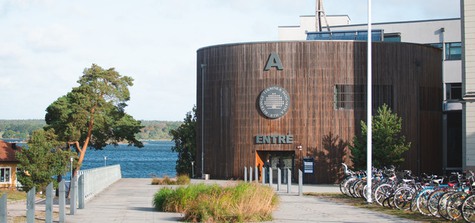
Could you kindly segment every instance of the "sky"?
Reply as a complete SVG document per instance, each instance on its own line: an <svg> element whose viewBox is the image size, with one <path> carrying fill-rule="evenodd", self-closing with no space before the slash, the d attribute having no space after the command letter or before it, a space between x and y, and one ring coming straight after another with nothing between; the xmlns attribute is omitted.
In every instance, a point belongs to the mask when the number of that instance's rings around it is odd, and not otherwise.
<svg viewBox="0 0 475 223"><path fill-rule="evenodd" d="M77 82L84 70L95 63L105 69L114 67L121 75L133 77L134 85L130 88L131 96L126 112L139 120L154 120L181 121L196 103L196 51L200 48L213 45L241 42L272 41L278 40L278 26L299 25L299 15L315 15L315 0L95 0L0 0L0 102L0 119L44 119L45 109L58 98L68 93L74 87L78 86ZM372 22L389 22L460 17L460 0L372 0ZM349 15L352 24L367 23L367 0L324 0L323 4L326 15Z"/></svg>

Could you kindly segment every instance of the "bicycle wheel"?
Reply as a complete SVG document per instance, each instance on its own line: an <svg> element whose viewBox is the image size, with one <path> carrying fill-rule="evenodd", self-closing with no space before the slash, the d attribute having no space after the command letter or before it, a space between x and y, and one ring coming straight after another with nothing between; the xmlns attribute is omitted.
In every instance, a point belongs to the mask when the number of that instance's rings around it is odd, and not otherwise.
<svg viewBox="0 0 475 223"><path fill-rule="evenodd" d="M414 195L415 195L411 201L410 207L410 211L413 212L418 212L417 205L417 199L420 194L424 189L423 187L418 187L420 188L415 189Z"/></svg>
<svg viewBox="0 0 475 223"><path fill-rule="evenodd" d="M455 193L454 191L449 191L445 193L439 198L438 207L438 212L440 216L447 220L451 220L447 212L447 206L448 200L451 195Z"/></svg>
<svg viewBox="0 0 475 223"><path fill-rule="evenodd" d="M365 183L367 182L362 180L360 183L359 181L359 183L355 189L356 192L358 197L366 199L365 192L366 194L365 188L367 183Z"/></svg>
<svg viewBox="0 0 475 223"><path fill-rule="evenodd" d="M342 194L344 194L348 195L349 191L348 193L348 189L347 184L352 180L356 178L349 177L351 178L347 178L342 181L339 186L340 186L340 190Z"/></svg>
<svg viewBox="0 0 475 223"><path fill-rule="evenodd" d="M359 194L357 190L359 184L364 180L361 179L356 180L349 188L351 189L349 191L352 197L356 198L360 195Z"/></svg>
<svg viewBox="0 0 475 223"><path fill-rule="evenodd" d="M347 181L349 178L346 178L340 182L339 187L341 193L344 194L345 194L344 191L344 185Z"/></svg>
<svg viewBox="0 0 475 223"><path fill-rule="evenodd" d="M440 191L435 191L430 195L428 203L428 209L432 216L439 217L440 217L438 210L438 202L440 198L445 192L446 191L442 191L438 190Z"/></svg>
<svg viewBox="0 0 475 223"><path fill-rule="evenodd" d="M428 202L430 194L435 190L431 189L426 189L419 193L418 197L417 195L416 203L417 209L421 214L426 216L430 216L431 214L430 210L428 208Z"/></svg>
<svg viewBox="0 0 475 223"><path fill-rule="evenodd" d="M392 185L388 184L383 184L379 186L378 186L375 191L374 196L376 203L377 203L381 206L383 206L383 203L385 199L391 195L394 191Z"/></svg>
<svg viewBox="0 0 475 223"><path fill-rule="evenodd" d="M458 220L462 218L462 214L461 209L463 202L468 196L468 194L464 192L458 192L454 193L449 197L447 202L446 209L447 214L451 221L452 220Z"/></svg>
<svg viewBox="0 0 475 223"><path fill-rule="evenodd" d="M409 210L411 202L414 196L413 194L414 190L412 188L408 187L401 187L403 188L398 188L394 193L394 203L395 207L401 210Z"/></svg>
<svg viewBox="0 0 475 223"><path fill-rule="evenodd" d="M475 194L473 195L471 195L465 199L462 205L462 215L465 221L472 223L475 223Z"/></svg>
<svg viewBox="0 0 475 223"><path fill-rule="evenodd" d="M394 208L394 193L390 194L383 202L383 206L386 207L390 208Z"/></svg>
<svg viewBox="0 0 475 223"><path fill-rule="evenodd" d="M355 178L351 178L347 181L346 182L344 185L344 187L343 191L345 195L352 197L351 192L350 194L350 189L353 183L357 181L358 180L355 176Z"/></svg>

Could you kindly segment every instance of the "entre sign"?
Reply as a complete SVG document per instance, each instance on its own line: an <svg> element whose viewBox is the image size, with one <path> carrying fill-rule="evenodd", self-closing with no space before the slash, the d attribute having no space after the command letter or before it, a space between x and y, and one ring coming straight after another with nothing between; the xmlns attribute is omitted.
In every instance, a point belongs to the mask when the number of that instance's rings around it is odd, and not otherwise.
<svg viewBox="0 0 475 223"><path fill-rule="evenodd" d="M292 144L293 142L293 135L259 135L255 136L255 144Z"/></svg>

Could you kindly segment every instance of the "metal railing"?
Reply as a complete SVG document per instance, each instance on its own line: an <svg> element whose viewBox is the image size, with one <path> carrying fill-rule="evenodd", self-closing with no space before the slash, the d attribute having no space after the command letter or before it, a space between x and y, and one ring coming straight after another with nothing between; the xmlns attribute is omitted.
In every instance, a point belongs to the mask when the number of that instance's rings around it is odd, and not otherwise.
<svg viewBox="0 0 475 223"><path fill-rule="evenodd" d="M83 170L79 171L79 176L83 176L84 180L84 200L88 200L92 198L97 194L101 192L108 187L114 183L121 179L121 169L120 165L114 165L110 166L91 169Z"/></svg>
<svg viewBox="0 0 475 223"><path fill-rule="evenodd" d="M83 209L85 201L90 199L114 183L121 179L121 170L120 165L113 165L99 168L83 170L79 171L78 175L73 178L70 184L71 190L70 195L70 215L74 215L79 203L79 209ZM36 189L33 188L28 192L26 204L26 222L31 223L35 222L35 217ZM50 183L46 189L45 210L45 222L53 222L53 190L54 192L53 183ZM65 185L65 180L63 179L59 184L59 202L58 206L59 210L59 223L65 222L66 200L67 191ZM8 217L7 200L7 196L5 192L0 198L0 223L7 222ZM79 185L78 182L78 177L79 175Z"/></svg>

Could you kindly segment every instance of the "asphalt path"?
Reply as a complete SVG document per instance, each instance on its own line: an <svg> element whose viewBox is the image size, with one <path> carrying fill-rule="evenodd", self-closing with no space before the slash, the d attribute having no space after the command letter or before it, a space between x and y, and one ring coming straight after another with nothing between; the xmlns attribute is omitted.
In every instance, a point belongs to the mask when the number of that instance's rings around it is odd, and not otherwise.
<svg viewBox="0 0 475 223"><path fill-rule="evenodd" d="M66 222L75 223L85 223L122 222L120 223L148 222L153 223L180 222L183 216L181 213L171 213L155 211L152 204L153 195L164 186L155 185L151 185L151 179L123 178L87 202L84 209L78 209L75 215L70 215L67 209ZM283 185L278 192L275 184L273 186L280 198L280 205L273 213L273 222L298 223L309 222L409 222L408 220L399 218L389 215L371 211L363 208L359 208L311 196L298 196L298 187L294 184L288 194L286 185ZM338 186L332 185L304 185L303 192L335 193L339 192ZM192 180L192 183L201 183L227 185L238 183L235 181L207 180ZM36 209L41 211L41 206ZM55 218L56 223L59 219Z"/></svg>

